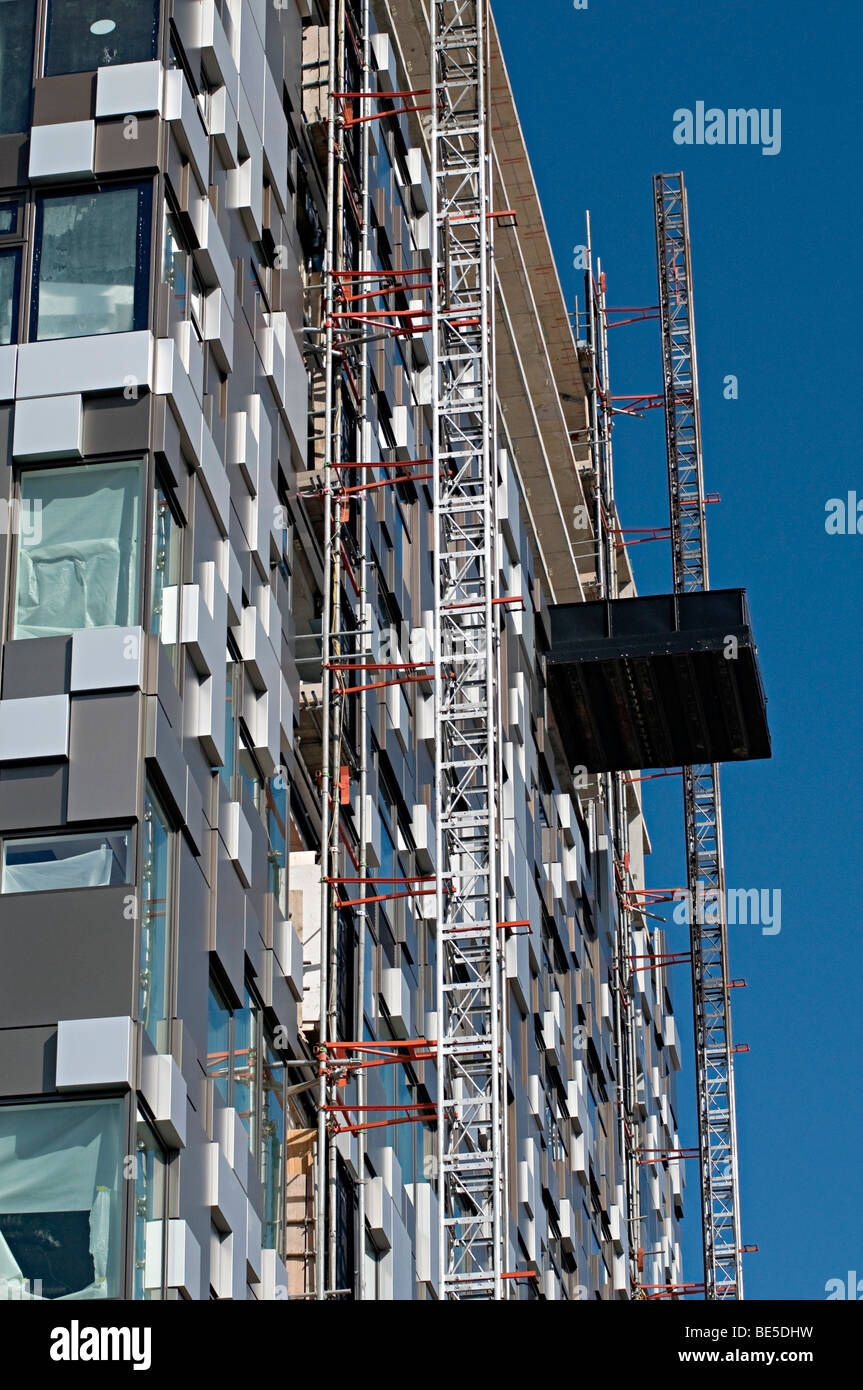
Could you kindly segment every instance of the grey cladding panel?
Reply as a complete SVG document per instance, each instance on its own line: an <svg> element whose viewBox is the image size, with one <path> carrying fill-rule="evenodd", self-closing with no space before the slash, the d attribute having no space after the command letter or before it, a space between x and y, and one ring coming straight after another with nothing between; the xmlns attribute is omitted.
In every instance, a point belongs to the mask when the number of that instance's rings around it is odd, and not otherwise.
<svg viewBox="0 0 863 1390"><path fill-rule="evenodd" d="M0 1028L0 1095L12 1097L47 1093L55 1091L57 1029L53 1026L28 1028Z"/></svg>
<svg viewBox="0 0 863 1390"><path fill-rule="evenodd" d="M0 913L0 1017L8 1028L55 1024L60 1019L107 1017L132 1014L137 1006L134 985L135 923L124 915L125 899L132 889L121 887L53 893L31 893L2 897Z"/></svg>
<svg viewBox="0 0 863 1390"><path fill-rule="evenodd" d="M71 706L70 751L68 813L70 821L134 819L138 812L138 782L141 696L134 694L74 697Z"/></svg>
<svg viewBox="0 0 863 1390"><path fill-rule="evenodd" d="M4 699L15 699L68 693L71 652L71 637L44 637L5 642L4 654L2 694Z"/></svg>
<svg viewBox="0 0 863 1390"><path fill-rule="evenodd" d="M45 763L31 766L6 767L0 770L0 834L17 831L54 829L64 825L66 818L66 799L69 769L65 763Z"/></svg>

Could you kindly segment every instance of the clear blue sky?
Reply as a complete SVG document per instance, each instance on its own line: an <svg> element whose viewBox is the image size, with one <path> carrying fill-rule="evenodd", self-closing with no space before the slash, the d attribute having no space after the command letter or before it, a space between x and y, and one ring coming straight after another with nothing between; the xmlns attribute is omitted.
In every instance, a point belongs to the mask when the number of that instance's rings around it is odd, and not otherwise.
<svg viewBox="0 0 863 1390"><path fill-rule="evenodd" d="M863 1124L861 1120L861 843L863 839L863 744L861 738L863 535L827 536L825 501L863 488L860 91L863 7L855 0L594 0L581 12L570 2L492 1L565 292L572 303L580 277L572 268L572 246L583 241L583 210L589 207L613 306L656 303L651 175L683 168L689 193L707 490L723 497L709 512L712 586L747 587L769 700L774 759L727 768L722 775L728 887L782 889L780 935L763 937L755 927L731 927L732 974L749 982L733 995L735 1040L750 1044L736 1065L744 1241L761 1247L743 1266L748 1298L824 1299L826 1280L863 1270ZM667 498L661 411L621 422L615 430L616 483L624 527L666 524ZM782 149L774 158L750 147L681 147L672 142L673 111L700 101L717 108L782 108ZM655 849L649 872L656 886L683 882L683 831L678 780L649 783L648 811ZM611 332L614 393L659 390L661 377L656 323ZM670 589L669 547L658 543L633 550L641 592ZM696 1167L690 1162L685 1248L687 1278L701 1277ZM678 1106L683 1143L696 1141L691 1072L683 1072ZM723 400L723 377L739 377L739 400ZM685 1015L688 979L678 968L677 1009Z"/></svg>

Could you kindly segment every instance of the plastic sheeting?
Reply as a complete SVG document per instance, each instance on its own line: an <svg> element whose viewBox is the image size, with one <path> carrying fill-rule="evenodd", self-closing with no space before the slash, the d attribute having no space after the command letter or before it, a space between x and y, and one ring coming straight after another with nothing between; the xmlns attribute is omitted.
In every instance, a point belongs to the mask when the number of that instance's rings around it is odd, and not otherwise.
<svg viewBox="0 0 863 1390"><path fill-rule="evenodd" d="M123 1185L122 1144L124 1105L120 1101L42 1104L0 1108L0 1280L6 1280L7 1297L39 1297L32 1271L18 1263L3 1235L3 1216L20 1214L89 1211L89 1251L93 1267L93 1281L84 1287L61 1296L64 1300L107 1297L118 1293L122 1228L121 1189ZM62 1265L62 1251L56 1251L53 1258Z"/></svg>
<svg viewBox="0 0 863 1390"><path fill-rule="evenodd" d="M2 893L14 893L71 889L87 887L105 886L110 883L114 857L110 845L106 843L98 849L61 859L30 863L14 864L5 863L3 868Z"/></svg>
<svg viewBox="0 0 863 1390"><path fill-rule="evenodd" d="M86 628L135 625L140 613L139 566L141 490L140 464L131 463L26 471L22 478L22 502L38 503L40 522L32 539L22 537L18 552L14 637L58 636Z"/></svg>

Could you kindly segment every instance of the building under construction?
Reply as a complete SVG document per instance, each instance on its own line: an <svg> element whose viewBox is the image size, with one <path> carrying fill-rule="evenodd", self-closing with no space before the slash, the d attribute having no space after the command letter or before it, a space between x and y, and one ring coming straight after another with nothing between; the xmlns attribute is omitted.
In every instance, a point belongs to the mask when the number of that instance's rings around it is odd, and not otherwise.
<svg viewBox="0 0 863 1390"><path fill-rule="evenodd" d="M10 1297L365 1300L742 1298L729 971L725 919L693 921L688 942L666 942L642 805L643 769L681 770L688 887L724 891L718 763L770 754L746 597L709 588L686 194L680 174L655 178L659 304L628 312L660 322L663 395L620 402L609 385L605 280L587 228L583 279L575 305L561 289L493 19L482 0L115 0L107 20L100 4L9 0L0 6L0 54L17 53L0 89L0 455L9 523L0 540L4 616L0 700L0 1278ZM665 409L674 594L639 599L614 495L613 416L653 404ZM696 1095L675 1086L683 1049L669 991L676 966L677 995L692 986ZM687 1164L692 1215L704 1232L704 1269L683 1272L679 1241Z"/></svg>

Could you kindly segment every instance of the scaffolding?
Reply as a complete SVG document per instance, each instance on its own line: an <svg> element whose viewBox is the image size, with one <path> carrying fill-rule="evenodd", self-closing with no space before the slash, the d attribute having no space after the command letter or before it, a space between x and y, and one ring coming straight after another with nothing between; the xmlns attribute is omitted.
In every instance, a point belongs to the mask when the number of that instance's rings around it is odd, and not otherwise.
<svg viewBox="0 0 863 1390"><path fill-rule="evenodd" d="M710 902L719 909L708 914L693 908L690 924L701 1196L706 1300L743 1298L732 1037L719 767L714 763L683 768L687 871L690 904ZM682 173L654 176L654 203L659 284L674 593L681 594L709 589L701 433L687 201Z"/></svg>
<svg viewBox="0 0 863 1390"><path fill-rule="evenodd" d="M638 908L629 867L628 779L621 773L608 773L598 778L615 850L615 885L618 907L613 960L614 1033L618 1145L626 1179L624 1183L630 1287L634 1290L638 1287L637 1257L641 1244L641 1216L637 1106L638 1078L634 955ZM605 279L599 259L594 263L590 214L586 215L585 323L587 358L587 378L592 454L593 521L596 568L595 593L598 599L616 598L619 592L618 561L620 528L615 505L612 436L616 398L610 394L608 342L609 313Z"/></svg>
<svg viewBox="0 0 863 1390"><path fill-rule="evenodd" d="M499 783L497 648L494 623L496 462L493 345L494 304L489 145L487 127L488 20L486 0L434 0L431 10L432 78L431 109L434 564L434 666L437 962L437 1072L439 1271L441 1298L501 1300L509 1286L504 1282L505 1128L502 1004L497 860Z"/></svg>

